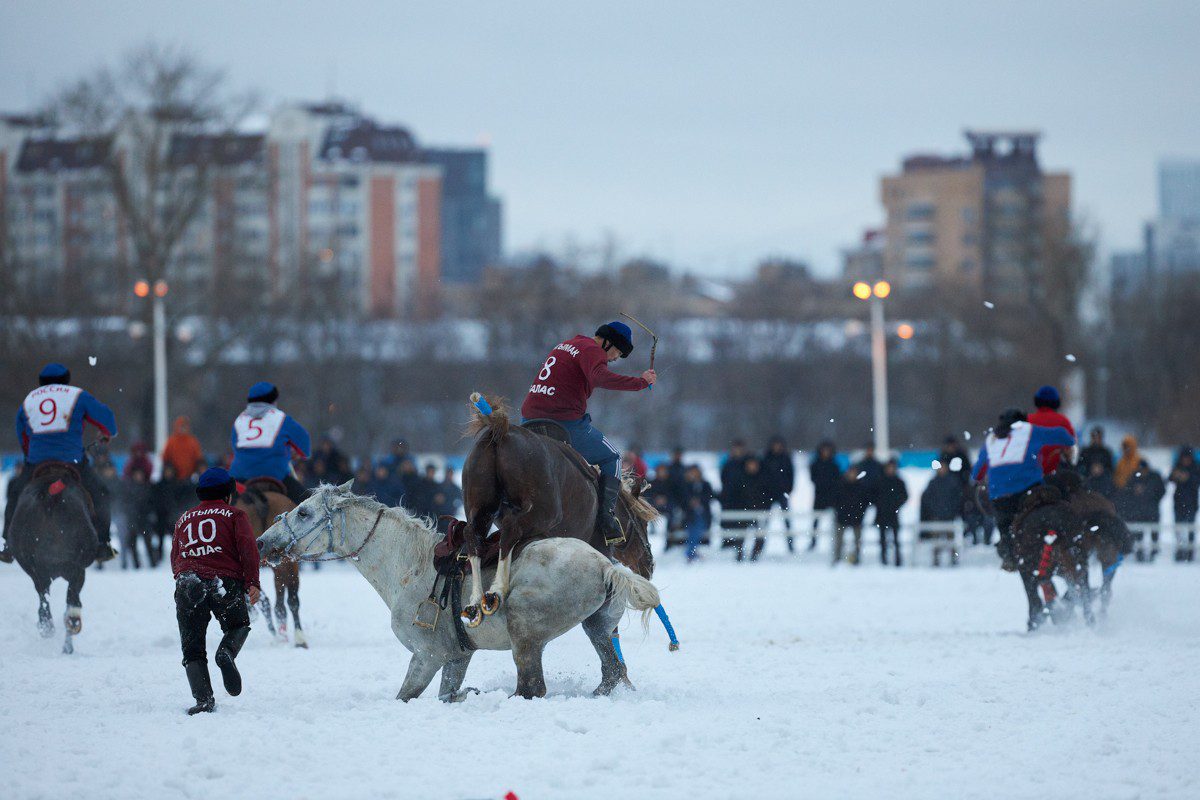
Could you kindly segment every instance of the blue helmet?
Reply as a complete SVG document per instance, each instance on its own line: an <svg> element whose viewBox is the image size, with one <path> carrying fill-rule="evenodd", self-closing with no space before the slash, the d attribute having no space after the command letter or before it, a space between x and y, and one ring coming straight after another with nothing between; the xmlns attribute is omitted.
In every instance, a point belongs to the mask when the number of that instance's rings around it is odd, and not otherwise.
<svg viewBox="0 0 1200 800"><path fill-rule="evenodd" d="M62 364L58 363L49 363L43 368L39 374L39 381L40 385L58 384L70 384L70 372L68 368Z"/></svg>
<svg viewBox="0 0 1200 800"><path fill-rule="evenodd" d="M633 350L632 331L628 325L620 321L613 321L600 326L596 331L595 335L609 342L618 349L622 358L627 358Z"/></svg>
<svg viewBox="0 0 1200 800"><path fill-rule="evenodd" d="M213 500L224 499L233 494L236 488L236 483L226 470L219 467L208 468L200 477L196 491L198 497L202 500Z"/></svg>
<svg viewBox="0 0 1200 800"><path fill-rule="evenodd" d="M251 386L246 397L248 402L260 402L273 403L278 399L279 393L277 387L272 383L265 381L260 381Z"/></svg>
<svg viewBox="0 0 1200 800"><path fill-rule="evenodd" d="M1034 397L1034 403L1036 407L1048 407L1055 410L1061 406L1061 399L1059 393L1055 387L1049 385L1045 385L1038 389Z"/></svg>

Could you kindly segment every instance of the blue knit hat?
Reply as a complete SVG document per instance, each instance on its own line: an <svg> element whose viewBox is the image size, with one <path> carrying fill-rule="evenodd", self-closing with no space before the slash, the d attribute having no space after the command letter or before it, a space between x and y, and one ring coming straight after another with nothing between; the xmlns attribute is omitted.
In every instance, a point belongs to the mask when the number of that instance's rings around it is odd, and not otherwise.
<svg viewBox="0 0 1200 800"><path fill-rule="evenodd" d="M1059 393L1055 387L1049 385L1045 385L1038 389L1034 397L1034 404L1038 407L1047 407L1055 409L1059 408L1061 401Z"/></svg>
<svg viewBox="0 0 1200 800"><path fill-rule="evenodd" d="M277 387L272 383L265 381L261 381L252 385L248 391L247 398L248 402L262 402L273 403L278 399L279 393Z"/></svg>
<svg viewBox="0 0 1200 800"><path fill-rule="evenodd" d="M607 340L617 348L623 358L627 358L633 349L632 332L628 325L620 321L613 321L600 326L595 335Z"/></svg>
<svg viewBox="0 0 1200 800"><path fill-rule="evenodd" d="M56 384L65 384L70 382L70 371L65 365L58 363L49 363L43 368L39 374L39 381L41 385Z"/></svg>

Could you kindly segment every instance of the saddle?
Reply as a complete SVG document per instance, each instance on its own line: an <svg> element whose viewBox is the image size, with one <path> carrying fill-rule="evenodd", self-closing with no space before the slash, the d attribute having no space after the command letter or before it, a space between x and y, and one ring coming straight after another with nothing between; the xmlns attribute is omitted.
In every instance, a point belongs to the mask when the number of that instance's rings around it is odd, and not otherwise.
<svg viewBox="0 0 1200 800"><path fill-rule="evenodd" d="M272 492L280 494L287 495L287 490L283 482L275 478L267 476L262 476L253 478L247 480L244 484L239 486L239 491L243 492L247 490L253 489L263 492Z"/></svg>
<svg viewBox="0 0 1200 800"><path fill-rule="evenodd" d="M77 465L68 462L56 461L44 461L35 466L31 475L31 483L35 481L48 482L47 490L51 496L57 496L65 489L68 483L74 484L82 493L90 515L95 516L94 500L83 484L80 471Z"/></svg>
<svg viewBox="0 0 1200 800"><path fill-rule="evenodd" d="M445 537L435 545L433 556L435 576L429 595L419 606L413 621L414 626L430 630L436 629L441 612L449 606L458 644L462 652L473 652L476 647L467 634L461 617L462 607L461 595L464 581L471 568L464 551L466 522L444 515L441 519L449 521ZM498 563L499 549L499 539L498 535L485 540L482 557L483 567Z"/></svg>
<svg viewBox="0 0 1200 800"><path fill-rule="evenodd" d="M548 419L532 419L523 423L521 427L559 442L566 444L570 444L570 439L569 434L565 427L556 421Z"/></svg>

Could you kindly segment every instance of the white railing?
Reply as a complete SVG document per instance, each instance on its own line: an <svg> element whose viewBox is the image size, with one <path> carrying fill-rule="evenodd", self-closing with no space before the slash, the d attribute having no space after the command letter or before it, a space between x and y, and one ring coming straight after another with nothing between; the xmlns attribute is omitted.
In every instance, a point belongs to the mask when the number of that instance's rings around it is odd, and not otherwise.
<svg viewBox="0 0 1200 800"><path fill-rule="evenodd" d="M1140 560L1147 558L1152 548L1155 552L1160 548L1168 548L1173 545L1176 552L1182 552L1194 558L1196 549L1195 539L1200 531L1200 524L1195 523L1159 522L1146 522L1134 523L1126 523L1134 537L1134 555ZM1154 533L1158 533L1158 541L1154 541ZM1173 543L1167 537L1173 537Z"/></svg>

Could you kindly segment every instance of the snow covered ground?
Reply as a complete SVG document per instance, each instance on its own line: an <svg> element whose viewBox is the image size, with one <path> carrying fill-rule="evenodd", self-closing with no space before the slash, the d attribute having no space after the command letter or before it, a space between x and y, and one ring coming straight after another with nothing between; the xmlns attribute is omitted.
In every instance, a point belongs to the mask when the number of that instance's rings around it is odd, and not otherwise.
<svg viewBox="0 0 1200 800"><path fill-rule="evenodd" d="M307 652L274 644L258 626L239 660L248 686L240 699L218 693L218 713L190 719L167 572L90 572L84 594L84 629L73 657L59 654L64 588L54 590L57 636L42 641L35 632L36 598L24 573L0 566L0 795L9 798L325 797L498 798L510 790L522 798L924 797L1113 798L1200 796L1195 757L1200 720L1194 680L1200 660L1200 573L1194 565L1123 566L1110 619L1096 629L1051 629L1031 636L1023 633L1024 601L1017 578L994 569L832 569L773 556L769 563L734 565L719 556L691 569L666 557L656 577L684 646L671 654L656 620L647 638L629 617L622 642L638 690L599 700L588 696L600 677L595 655L578 629L552 644L545 656L550 697L540 700L509 699L516 675L508 653L477 653L466 681L483 693L450 707L428 695L406 705L393 700L409 657L389 631L387 609L361 576L342 565L304 574L302 611L312 646Z"/></svg>

